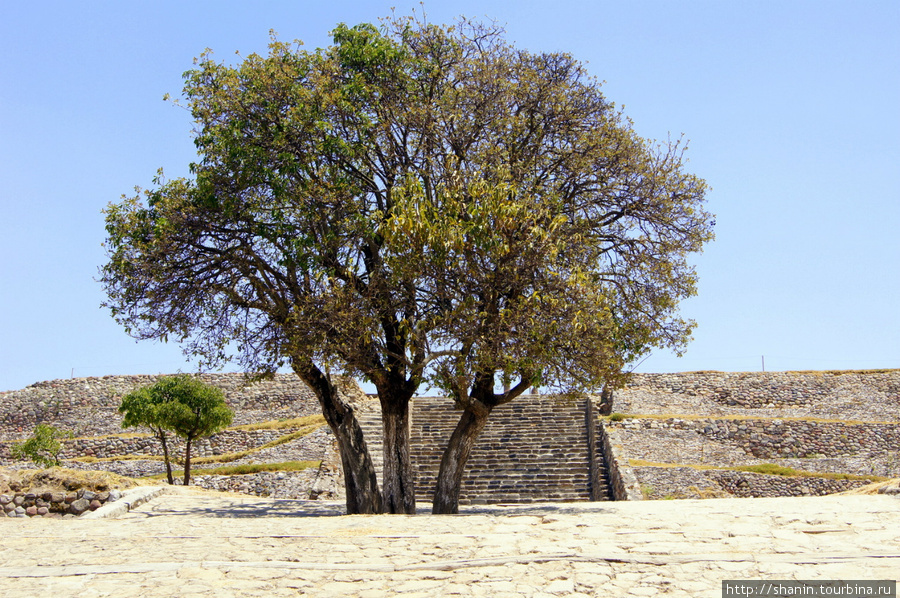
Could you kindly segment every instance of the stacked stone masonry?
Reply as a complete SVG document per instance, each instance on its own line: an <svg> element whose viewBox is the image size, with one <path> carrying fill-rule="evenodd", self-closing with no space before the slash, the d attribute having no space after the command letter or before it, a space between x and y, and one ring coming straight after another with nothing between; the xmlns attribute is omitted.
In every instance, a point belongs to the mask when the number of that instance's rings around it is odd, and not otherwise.
<svg viewBox="0 0 900 598"><path fill-rule="evenodd" d="M658 414L673 413L704 415L757 415L811 417L828 419L900 422L900 370L883 371L791 372L757 372L743 373L705 372L662 374L633 374L626 388L615 393L613 410L624 413Z"/></svg>
<svg viewBox="0 0 900 598"><path fill-rule="evenodd" d="M645 495L651 498L722 496L792 496L828 494L867 484L867 479L856 480L764 475L749 472L709 469L768 463L810 472L900 477L900 370L873 371L734 373L710 372L633 375L628 386L615 394L613 411L638 416L611 425L622 453L633 459L667 463L668 467L640 466L633 468Z"/></svg>
<svg viewBox="0 0 900 598"><path fill-rule="evenodd" d="M161 376L145 375L141 376L108 376L100 378L76 378L36 383L21 390L0 392L0 440L19 439L28 435L36 424L43 423L65 429L80 437L107 435L121 433L121 416L117 410L123 396L139 388L155 383ZM204 374L199 377L206 382L222 389L225 393L226 401L235 411L234 426L273 419L295 418L320 413L317 401L310 388L292 374L276 374L272 379L252 382L242 374ZM366 398L355 384L338 383L342 391L354 401L361 401Z"/></svg>
<svg viewBox="0 0 900 598"><path fill-rule="evenodd" d="M624 423L611 423L612 426L627 429L662 430L666 429L691 431L710 441L734 445L750 455L760 458L810 458L828 455L847 456L863 453L887 453L900 449L900 425L893 423L853 423L782 420L748 420L706 419L688 420L677 418L655 419L643 419L633 418Z"/></svg>
<svg viewBox="0 0 900 598"><path fill-rule="evenodd" d="M61 518L76 517L85 513L96 510L106 503L115 501L121 497L121 493L117 490L98 492L83 489L72 492L46 492L39 494L33 493L19 492L12 494L0 494L0 517L38 517Z"/></svg>

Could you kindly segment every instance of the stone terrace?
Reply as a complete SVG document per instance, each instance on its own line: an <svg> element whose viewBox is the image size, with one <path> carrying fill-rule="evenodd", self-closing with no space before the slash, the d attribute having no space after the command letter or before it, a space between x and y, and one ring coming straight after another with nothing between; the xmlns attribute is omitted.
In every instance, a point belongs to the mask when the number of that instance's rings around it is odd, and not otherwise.
<svg viewBox="0 0 900 598"><path fill-rule="evenodd" d="M729 495L744 496L782 496L832 493L865 483L860 481L799 478L700 469L707 467L728 467L769 463L804 471L900 477L900 370L871 371L733 373L709 372L669 374L635 374L627 387L615 394L613 411L637 416L608 424L620 448L628 457L668 467L638 466L634 470L645 491L651 498Z"/></svg>
<svg viewBox="0 0 900 598"><path fill-rule="evenodd" d="M613 410L630 416L595 428L587 424L584 400L566 405L545 397L523 397L495 411L473 454L464 483L463 503L583 500L603 497L607 476L602 473L603 455L588 450L590 433L599 437L590 443L615 447L614 487L643 485L647 497L759 496L825 494L860 485L863 481L784 477L709 468L770 463L812 472L900 476L900 371L877 372L731 373L635 374L627 387L615 393ZM147 435L123 435L116 407L121 396L139 386L155 382L156 376L112 376L43 382L18 391L0 393L0 463L7 462L9 441L26 438L36 423L48 423L73 431L82 438L66 441L66 456L92 455L96 458L159 453ZM326 428L311 435L248 455L235 463L323 460L325 465L313 476L310 472L268 474L199 481L210 486L287 498L313 495L340 498L340 467L333 450L332 438ZM311 391L290 374L251 384L239 374L214 374L203 378L223 388L239 423L278 420L319 413ZM414 401L413 422L414 461L419 469L419 500L429 500L440 453L458 417L447 398L419 398ZM197 455L214 455L258 447L294 430L227 432L200 443ZM380 457L378 405L352 384L345 389L361 414L373 457ZM159 460L113 460L90 463L66 462L69 467L106 469L131 476L162 472ZM628 462L639 459L629 479ZM590 477L591 458L598 466Z"/></svg>

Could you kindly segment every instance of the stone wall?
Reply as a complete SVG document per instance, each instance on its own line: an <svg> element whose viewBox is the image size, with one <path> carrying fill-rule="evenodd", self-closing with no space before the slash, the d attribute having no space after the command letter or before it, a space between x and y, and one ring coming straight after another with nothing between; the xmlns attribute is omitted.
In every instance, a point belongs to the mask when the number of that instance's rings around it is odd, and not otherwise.
<svg viewBox="0 0 900 598"><path fill-rule="evenodd" d="M678 418L654 419L630 418L619 424L611 424L626 429L664 429L692 431L709 440L735 445L748 454L760 458L781 458L835 456L848 456L862 453L886 453L900 449L900 425L891 423L861 423L823 422L799 420L702 419L690 420Z"/></svg>
<svg viewBox="0 0 900 598"><path fill-rule="evenodd" d="M39 517L62 518L76 517L84 513L98 509L107 502L112 502L121 498L121 493L117 490L98 492L82 489L72 492L47 492L40 494L28 492L20 492L9 494L0 494L0 517Z"/></svg>
<svg viewBox="0 0 900 598"><path fill-rule="evenodd" d="M152 435L140 434L66 439L59 441L63 448L59 456L63 460L81 457L109 458L125 456L163 456L161 442ZM209 437L195 440L192 446L192 457L198 457L234 453L256 448L298 430L298 428L283 428L274 430L257 430L249 431L227 430ZM184 440L170 433L167 442L171 455L183 454ZM10 453L13 441L0 442L0 465L7 465L13 462Z"/></svg>
<svg viewBox="0 0 900 598"><path fill-rule="evenodd" d="M626 387L614 393L613 411L638 415L608 424L610 433L618 435L622 458L645 460L652 463L667 463L667 467L640 465L633 468L642 488L653 498L696 498L714 496L795 496L829 494L868 483L864 480L834 480L823 477L786 477L704 467L730 467L768 463L812 472L896 476L900 466L900 371L726 373L704 372L669 374L634 374Z"/></svg>
<svg viewBox="0 0 900 598"><path fill-rule="evenodd" d="M601 423L597 428L599 436L598 440L605 456L609 480L610 490L613 500L641 500L643 497L638 479L623 453L621 444L616 441L616 432Z"/></svg>
<svg viewBox="0 0 900 598"><path fill-rule="evenodd" d="M0 392L0 440L20 440L28 437L37 423L51 424L81 437L108 435L122 432L122 417L117 410L122 396L138 388L155 383L161 376L108 376L100 378L76 378L36 383L21 390ZM250 383L243 374L204 374L199 377L206 382L222 389L225 393L226 401L235 411L234 425L277 419L293 418L320 413L318 402L310 388L294 374L276 374L273 379ZM365 396L355 382L339 384L344 395L354 402L365 400Z"/></svg>
<svg viewBox="0 0 900 598"><path fill-rule="evenodd" d="M701 372L662 374L633 374L625 388L614 393L613 411L625 413L677 413L707 415L727 414L734 415L793 416L816 417L828 419L900 422L900 370L878 370L873 371L795 372Z"/></svg>
<svg viewBox="0 0 900 598"><path fill-rule="evenodd" d="M643 496L649 499L688 498L706 498L736 496L742 497L818 496L836 493L869 484L874 480L854 480L766 475L749 472L726 470L705 470L688 467L638 467L635 471Z"/></svg>

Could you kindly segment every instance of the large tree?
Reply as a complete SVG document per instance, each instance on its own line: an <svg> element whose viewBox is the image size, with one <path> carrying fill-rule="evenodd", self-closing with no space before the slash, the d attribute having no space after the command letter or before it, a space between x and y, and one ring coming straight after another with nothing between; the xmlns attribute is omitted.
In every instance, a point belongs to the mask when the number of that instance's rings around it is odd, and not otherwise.
<svg viewBox="0 0 900 598"><path fill-rule="evenodd" d="M408 443L410 398L423 382L445 389L464 412L443 457L434 512L454 512L464 463L491 410L537 383L561 390L583 390L618 381L622 366L657 346L684 347L692 324L677 317L677 302L695 291L695 276L685 259L712 237L712 219L703 209L705 183L684 170L679 142L655 145L639 137L580 64L566 53L529 53L507 44L498 28L465 21L448 28L404 18L387 20L382 28L337 26L332 47L311 52L273 40L266 57L251 55L235 67L216 62L206 53L186 75L185 98L195 119L198 159L191 179L159 180L156 188L110 206L107 215L109 261L101 272L114 316L139 338L178 337L187 351L215 364L234 356L249 369L262 372L287 364L314 389L341 451L349 512L414 512L415 503ZM365 442L351 405L342 399L332 380L332 371L364 376L376 386L383 414L384 452L383 505ZM511 381L509 390L497 391L500 381Z"/></svg>

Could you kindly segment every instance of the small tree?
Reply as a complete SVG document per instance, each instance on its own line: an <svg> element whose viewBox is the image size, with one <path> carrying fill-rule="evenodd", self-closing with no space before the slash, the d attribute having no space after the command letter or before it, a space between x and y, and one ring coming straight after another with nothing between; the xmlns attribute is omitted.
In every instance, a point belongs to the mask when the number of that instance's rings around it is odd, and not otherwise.
<svg viewBox="0 0 900 598"><path fill-rule="evenodd" d="M39 424L35 428L32 437L20 443L13 445L11 452L12 456L17 459L27 458L40 467L52 467L61 465L59 457L62 447L58 438L71 437L71 433L59 429L49 425Z"/></svg>
<svg viewBox="0 0 900 598"><path fill-rule="evenodd" d="M233 422L233 412L225 403L224 394L220 389L206 384L199 380L185 375L179 375L164 380L165 391L174 399L163 404L160 410L163 419L169 428L186 441L184 457L184 486L190 483L190 464L192 443L196 439L208 436L222 430Z"/></svg>
<svg viewBox="0 0 900 598"><path fill-rule="evenodd" d="M186 440L184 464L184 486L190 483L190 461L192 444L195 439L214 434L231 424L234 412L225 404L223 391L188 375L178 375L162 379L152 386L135 391L124 398L119 411L126 414L123 426L145 425L151 428L162 443L169 483L174 484L166 440L166 431L172 431Z"/></svg>
<svg viewBox="0 0 900 598"><path fill-rule="evenodd" d="M167 440L167 434L168 426L164 424L160 410L161 406L172 398L164 392L159 383L152 386L139 389L127 395L123 398L118 411L124 414L122 425L125 428L143 426L149 428L160 442L162 447L168 483L174 485L174 480Z"/></svg>

